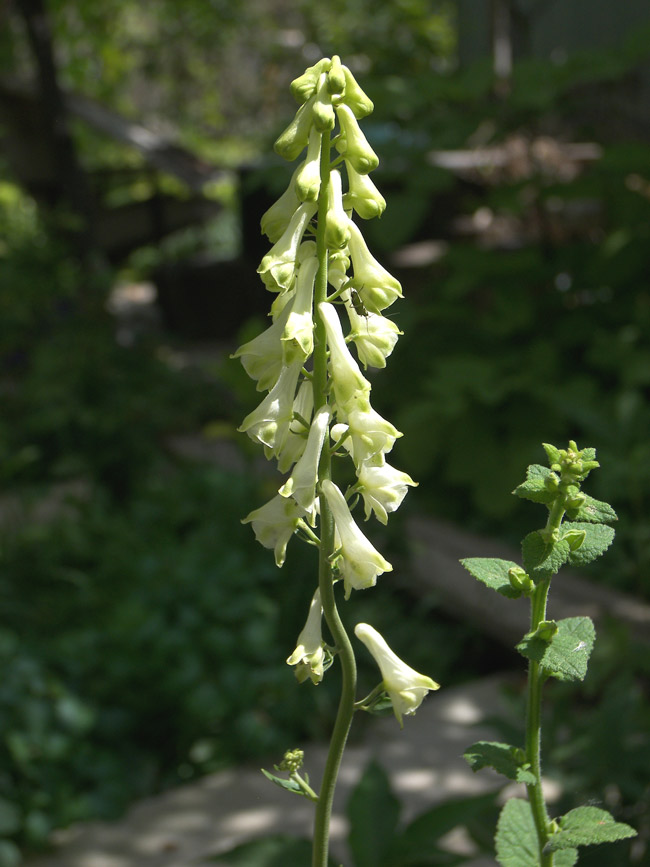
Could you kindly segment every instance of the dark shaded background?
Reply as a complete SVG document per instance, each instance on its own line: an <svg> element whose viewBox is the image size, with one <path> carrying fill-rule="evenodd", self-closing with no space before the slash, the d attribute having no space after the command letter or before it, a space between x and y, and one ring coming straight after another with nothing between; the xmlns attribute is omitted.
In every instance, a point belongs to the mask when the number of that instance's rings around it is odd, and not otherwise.
<svg viewBox="0 0 650 867"><path fill-rule="evenodd" d="M0 7L0 382L3 410L0 419L0 661L0 864L16 864L16 846L41 846L52 828L95 815L118 816L130 799L252 756L283 751L288 738L325 734L335 685L296 690L284 661L302 624L311 588L293 579L313 569L308 553L293 550L281 573L238 520L277 489L235 428L259 397L228 353L262 327L269 299L254 271L265 249L258 218L285 186L291 170L272 155L271 143L294 113L288 82L321 56L340 53L376 104L364 128L382 162L375 177L389 204L383 218L362 228L373 251L403 282L406 299L390 310L405 333L386 369L373 380L374 405L404 432L394 460L421 483L403 507L516 542L530 528L531 512L509 495L530 463L542 460L541 441L595 446L603 468L590 478L590 493L613 504L620 516L616 545L590 577L648 601L650 457L650 286L650 20L646 3L394 0L390 3L172 0L143 4L120 0L15 0ZM553 727L573 793L616 808L620 818L638 824L648 812L647 663L614 627L595 662L591 685L575 700L558 693ZM353 603L395 642L412 648L412 662L447 683L515 663L468 625L448 620L435 599L415 600L404 590L382 589ZM591 717L595 734L617 725L616 737L575 740ZM407 562L396 515L389 533L393 554ZM642 864L644 847L620 856Z"/></svg>

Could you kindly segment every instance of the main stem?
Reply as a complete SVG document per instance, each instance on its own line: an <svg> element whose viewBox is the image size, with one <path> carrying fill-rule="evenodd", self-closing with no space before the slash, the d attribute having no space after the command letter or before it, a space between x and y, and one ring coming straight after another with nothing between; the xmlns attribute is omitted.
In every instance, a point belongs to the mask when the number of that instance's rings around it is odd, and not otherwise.
<svg viewBox="0 0 650 867"><path fill-rule="evenodd" d="M549 826L550 822L542 790L541 769L541 706L544 677L539 663L530 659L529 666L526 717L526 741L525 746L526 756L531 766L531 770L535 777L535 783L526 786L537 833L541 867L553 867L553 853L545 854L543 850L549 838ZM535 631L542 620L546 619L546 607L550 581L550 577L539 582L531 598L531 632Z"/></svg>
<svg viewBox="0 0 650 867"><path fill-rule="evenodd" d="M332 575L331 557L334 551L334 521L325 497L320 497L320 521L321 539L319 559L319 588L325 619L338 652L342 670L342 687L338 710L332 734L315 813L312 856L312 867L328 867L329 831L333 800L340 766L353 716L356 691L356 663L351 643L340 618L335 599ZM316 243L319 264L314 291L315 323L315 339L313 381L315 411L327 402L327 350L324 324L318 312L318 304L326 300L328 280L328 251L325 239L326 218L330 177L330 132L322 134L320 171L321 183L319 195ZM327 444L322 452L319 468L319 481L331 478L331 458Z"/></svg>
<svg viewBox="0 0 650 867"><path fill-rule="evenodd" d="M527 785L527 790L537 833L541 867L553 867L554 860L553 853L544 853L544 848L549 838L550 820L543 795L541 773L541 731L542 721L541 712L542 690L545 677L543 670L538 662L530 659L529 666L526 718L526 753L536 783ZM535 633L541 621L546 620L546 610L551 577L540 579L531 597L531 620L530 631ZM552 505L544 532L550 534L560 528L566 510L566 496L562 491Z"/></svg>

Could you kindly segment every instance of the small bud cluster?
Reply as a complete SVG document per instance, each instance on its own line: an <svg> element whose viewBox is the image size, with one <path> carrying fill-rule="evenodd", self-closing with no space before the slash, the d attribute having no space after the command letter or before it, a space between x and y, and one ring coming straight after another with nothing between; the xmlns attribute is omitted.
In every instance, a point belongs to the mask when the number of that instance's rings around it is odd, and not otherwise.
<svg viewBox="0 0 650 867"><path fill-rule="evenodd" d="M375 586L377 577L393 568L363 533L351 515L350 500L361 498L367 520L372 513L384 525L415 483L407 474L387 464L386 457L401 433L370 406L371 385L359 366L384 368L401 332L382 312L403 295L400 283L371 254L352 215L365 219L381 216L387 204L368 175L379 163L358 122L373 110L373 104L337 56L322 59L292 82L291 91L301 107L275 143L275 152L291 162L304 155L284 193L263 215L260 226L272 245L257 269L266 288L274 294L270 328L234 352L261 392L267 392L260 405L245 418L239 429L263 446L267 459L275 459L281 472L290 474L274 498L247 516L259 543L274 550L277 566L284 564L288 542L296 532L315 544L321 544L317 534L322 498L326 501L335 523L335 547L328 555L334 580L343 581L346 600L353 591ZM319 682L328 663L328 650L321 637L322 602L317 590L297 646L286 662L295 666L298 679ZM345 494L332 480L319 476L323 452L353 460L356 483ZM328 362L326 390L319 394L313 373L312 360L319 333L325 335ZM325 277L328 289L315 300L315 285ZM403 706L403 713L412 712L422 699L421 689L418 702ZM345 310L349 328L345 328L338 311ZM337 155L331 164L327 158L333 148Z"/></svg>

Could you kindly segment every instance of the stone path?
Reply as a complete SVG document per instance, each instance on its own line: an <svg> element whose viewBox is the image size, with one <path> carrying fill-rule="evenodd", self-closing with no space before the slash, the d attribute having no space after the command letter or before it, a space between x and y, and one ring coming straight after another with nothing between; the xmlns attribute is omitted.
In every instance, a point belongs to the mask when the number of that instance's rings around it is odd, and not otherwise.
<svg viewBox="0 0 650 867"><path fill-rule="evenodd" d="M239 843L270 833L285 832L308 837L313 809L305 799L294 797L265 780L256 766L222 772L136 804L122 820L115 823L87 823L60 833L53 853L29 861L26 867L196 867L206 855L223 853ZM431 694L414 717L406 718L403 731L392 716L373 720L362 744L348 747L340 780L332 823L332 851L344 864L349 865L345 843L347 829L344 811L348 796L369 761L374 758L384 766L403 805L402 819L407 821L434 804L450 797L476 794L499 788L503 779L487 770L473 775L462 757L463 750L476 740L496 737L487 720L502 710L501 688L509 676L490 678ZM307 768L313 781L320 779L326 751L324 746L305 746ZM448 839L449 849L473 854L471 841L461 833L453 832ZM470 867L495 867L492 858L474 857Z"/></svg>

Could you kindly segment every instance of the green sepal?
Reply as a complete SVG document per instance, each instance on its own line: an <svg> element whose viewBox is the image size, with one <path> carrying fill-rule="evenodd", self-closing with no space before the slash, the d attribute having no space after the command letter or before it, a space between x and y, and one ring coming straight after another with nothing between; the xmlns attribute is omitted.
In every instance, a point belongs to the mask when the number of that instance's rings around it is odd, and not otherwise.
<svg viewBox="0 0 650 867"><path fill-rule="evenodd" d="M556 541L545 538L541 531L533 531L522 540L522 549L523 567L535 581L555 575L568 560L571 552L568 542L561 540Z"/></svg>
<svg viewBox="0 0 650 867"><path fill-rule="evenodd" d="M584 522L565 522L562 526L562 531L566 533L577 531L585 533L584 541L574 550L570 550L567 561L570 566L582 566L591 562L600 556L610 547L615 535L614 528L606 524L597 524Z"/></svg>
<svg viewBox="0 0 650 867"><path fill-rule="evenodd" d="M474 772L489 766L512 781L528 784L535 784L536 780L534 775L529 769L530 765L525 763L525 756L520 748L507 744L496 742L479 741L470 746L464 753L464 757Z"/></svg>
<svg viewBox="0 0 650 867"><path fill-rule="evenodd" d="M519 568L515 562L494 558L464 558L459 561L475 578L502 595L512 599L521 597L521 591L512 586L509 576L509 570L513 568Z"/></svg>
<svg viewBox="0 0 650 867"><path fill-rule="evenodd" d="M529 633L525 636L516 648L522 655L541 664L547 674L564 681L583 680L586 674L589 658L595 639L595 629L590 617L574 617L557 621L557 631L548 641Z"/></svg>
<svg viewBox="0 0 650 867"><path fill-rule="evenodd" d="M298 783L291 779L286 779L278 777L263 769L261 769L265 777L280 787L288 791L304 796L305 793Z"/></svg>
<svg viewBox="0 0 650 867"><path fill-rule="evenodd" d="M499 817L495 839L497 860L501 867L540 867L539 845L532 811L529 801L511 797L504 806ZM578 851L574 848L568 848L554 855L554 867L573 867L578 858Z"/></svg>
<svg viewBox="0 0 650 867"><path fill-rule="evenodd" d="M590 806L585 806L573 809L559 819L559 831L552 836L545 847L545 852L554 852L574 848L578 846L593 845L609 842L613 842L636 836L636 830L627 824L616 822L611 814L599 808Z"/></svg>
<svg viewBox="0 0 650 867"><path fill-rule="evenodd" d="M549 504L557 497L557 492L548 487L547 479L552 477L551 470L541 465L534 464L528 467L526 481L519 485L513 492L514 495L538 503Z"/></svg>
<svg viewBox="0 0 650 867"><path fill-rule="evenodd" d="M618 520L617 514L608 503L594 499L588 495L584 495L584 500L579 507L573 509L569 508L566 512L567 517L572 521L584 521L592 523L608 523Z"/></svg>

